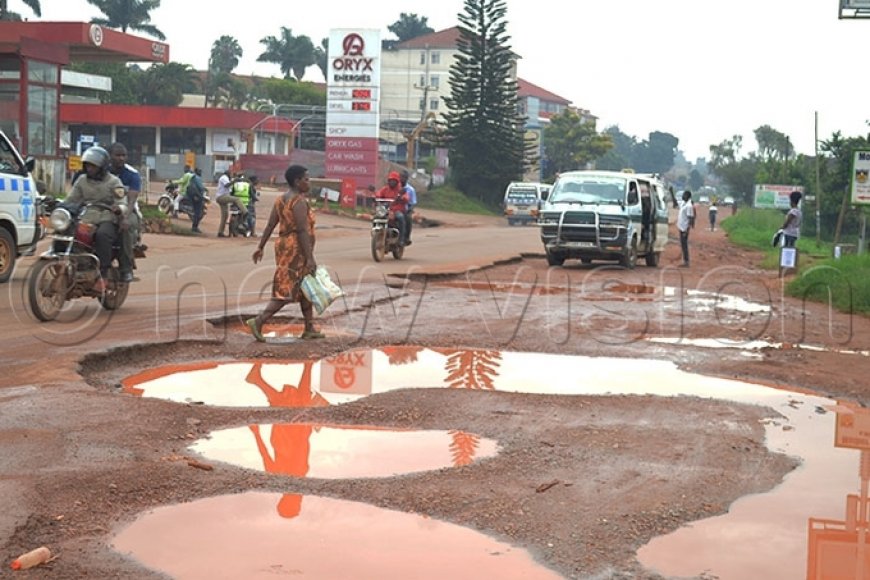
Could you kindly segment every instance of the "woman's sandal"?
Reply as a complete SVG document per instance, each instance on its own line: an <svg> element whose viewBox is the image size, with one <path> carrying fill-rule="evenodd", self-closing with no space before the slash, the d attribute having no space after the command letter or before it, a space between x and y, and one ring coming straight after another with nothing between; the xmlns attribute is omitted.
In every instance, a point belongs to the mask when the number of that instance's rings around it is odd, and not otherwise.
<svg viewBox="0 0 870 580"><path fill-rule="evenodd" d="M325 338L325 334L319 331L315 330L306 330L301 334L300 338L305 339L318 339Z"/></svg>
<svg viewBox="0 0 870 580"><path fill-rule="evenodd" d="M249 328L253 337L259 342L266 342L266 339L256 325L256 318L253 318L246 320L246 324Z"/></svg>

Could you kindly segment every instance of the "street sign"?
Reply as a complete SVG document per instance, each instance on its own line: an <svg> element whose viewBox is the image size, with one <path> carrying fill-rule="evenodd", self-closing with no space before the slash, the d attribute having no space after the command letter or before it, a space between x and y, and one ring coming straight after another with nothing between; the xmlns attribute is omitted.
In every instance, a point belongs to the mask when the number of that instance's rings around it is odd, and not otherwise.
<svg viewBox="0 0 870 580"><path fill-rule="evenodd" d="M853 159L853 163L851 175L851 201L853 205L865 205L870 204L870 151L855 151Z"/></svg>

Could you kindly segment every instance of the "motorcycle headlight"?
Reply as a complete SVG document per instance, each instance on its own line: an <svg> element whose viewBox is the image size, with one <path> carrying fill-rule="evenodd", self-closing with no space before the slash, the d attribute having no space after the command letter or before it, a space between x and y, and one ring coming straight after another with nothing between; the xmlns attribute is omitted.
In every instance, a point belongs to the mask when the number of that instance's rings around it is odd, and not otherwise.
<svg viewBox="0 0 870 580"><path fill-rule="evenodd" d="M72 217L68 210L61 208L56 208L51 212L49 220L50 225L53 230L61 233L70 227L72 221Z"/></svg>
<svg viewBox="0 0 870 580"><path fill-rule="evenodd" d="M380 205L376 208L375 212L375 216L379 218L383 218L387 216L388 214L388 209L385 205Z"/></svg>

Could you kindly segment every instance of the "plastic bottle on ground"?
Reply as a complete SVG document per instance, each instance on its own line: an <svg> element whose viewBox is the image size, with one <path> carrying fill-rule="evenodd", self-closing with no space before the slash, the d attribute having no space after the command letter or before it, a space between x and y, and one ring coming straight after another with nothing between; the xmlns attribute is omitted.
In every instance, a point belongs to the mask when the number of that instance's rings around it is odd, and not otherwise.
<svg viewBox="0 0 870 580"><path fill-rule="evenodd" d="M11 565L12 570L22 570L31 568L47 562L51 557L51 552L47 546L41 546L16 558Z"/></svg>

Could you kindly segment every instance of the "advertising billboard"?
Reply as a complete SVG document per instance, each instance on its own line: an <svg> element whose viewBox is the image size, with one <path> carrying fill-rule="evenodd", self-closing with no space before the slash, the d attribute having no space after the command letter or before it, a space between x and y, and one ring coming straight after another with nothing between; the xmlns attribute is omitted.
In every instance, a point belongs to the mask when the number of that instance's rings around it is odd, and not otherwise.
<svg viewBox="0 0 870 580"><path fill-rule="evenodd" d="M870 204L870 151L856 151L854 154L851 176L851 200L853 205Z"/></svg>
<svg viewBox="0 0 870 580"><path fill-rule="evenodd" d="M376 29L334 29L330 31L327 78L326 161L326 177L337 179L352 179L359 188L377 184L378 166L379 109L381 48L380 31Z"/></svg>
<svg viewBox="0 0 870 580"><path fill-rule="evenodd" d="M761 209L775 209L788 210L790 206L789 194L793 191L805 192L803 186L760 184L755 186L755 191L753 207Z"/></svg>

